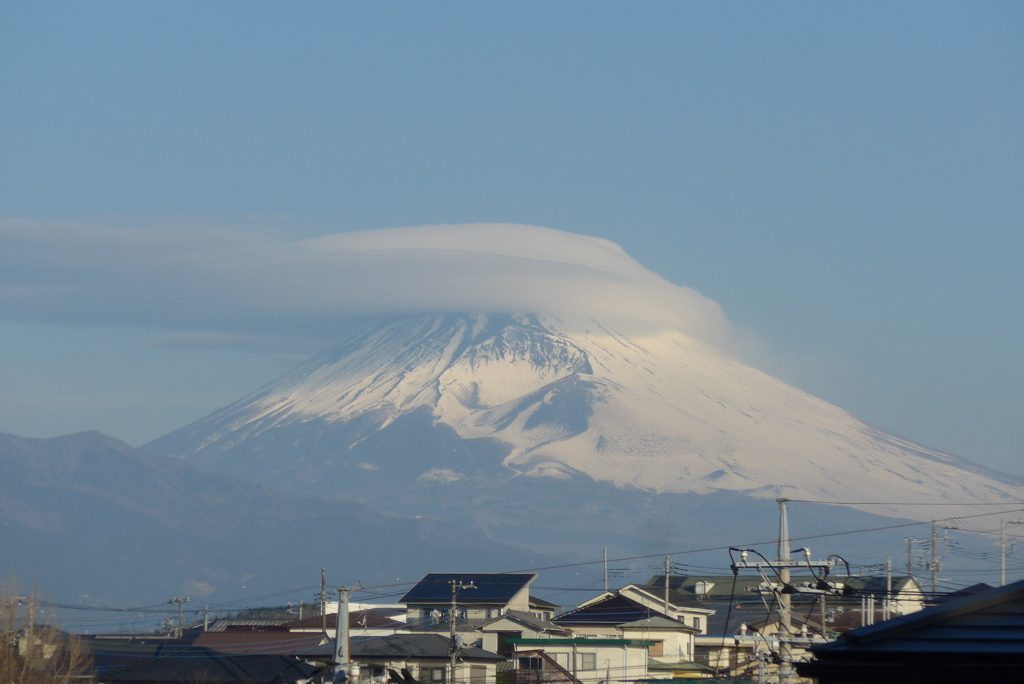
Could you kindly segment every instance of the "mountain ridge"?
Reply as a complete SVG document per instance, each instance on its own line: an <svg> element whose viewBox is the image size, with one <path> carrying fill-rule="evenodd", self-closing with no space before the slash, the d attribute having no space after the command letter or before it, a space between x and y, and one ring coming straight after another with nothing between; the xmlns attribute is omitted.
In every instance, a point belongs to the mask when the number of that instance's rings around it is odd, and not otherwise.
<svg viewBox="0 0 1024 684"><path fill-rule="evenodd" d="M153 603L182 592L219 601L312 583L319 568L370 584L394 582L396 572L409 573L407 580L447 562L496 571L537 561L538 555L521 547L498 543L459 526L428 516L419 519L375 512L362 503L312 497L296 498L223 474L208 473L178 459L142 452L112 437L93 431L47 439L25 438L0 432L0 548L4 548L0 575L30 578L53 596L111 602L116 605ZM370 548L374 553L353 553Z"/></svg>

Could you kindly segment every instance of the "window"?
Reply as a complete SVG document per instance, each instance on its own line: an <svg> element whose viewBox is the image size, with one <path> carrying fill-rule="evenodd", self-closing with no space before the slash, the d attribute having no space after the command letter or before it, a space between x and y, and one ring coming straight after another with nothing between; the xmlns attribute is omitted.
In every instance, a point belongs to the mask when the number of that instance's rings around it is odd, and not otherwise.
<svg viewBox="0 0 1024 684"><path fill-rule="evenodd" d="M567 670L569 669L569 654L564 652L562 653L553 653L549 654L558 665L563 668Z"/></svg>
<svg viewBox="0 0 1024 684"><path fill-rule="evenodd" d="M485 684L487 677L487 668L484 666L472 665L470 668L470 684Z"/></svg>
<svg viewBox="0 0 1024 684"><path fill-rule="evenodd" d="M444 684L446 672L446 667L420 667L420 681L424 684Z"/></svg>
<svg viewBox="0 0 1024 684"><path fill-rule="evenodd" d="M541 670L543 661L540 657L519 657L519 669L524 670Z"/></svg>
<svg viewBox="0 0 1024 684"><path fill-rule="evenodd" d="M700 631L701 627L700 622L700 618L698 617L694 617L693 620L693 627Z"/></svg>
<svg viewBox="0 0 1024 684"><path fill-rule="evenodd" d="M596 670L596 653L577 653L577 665L579 670Z"/></svg>

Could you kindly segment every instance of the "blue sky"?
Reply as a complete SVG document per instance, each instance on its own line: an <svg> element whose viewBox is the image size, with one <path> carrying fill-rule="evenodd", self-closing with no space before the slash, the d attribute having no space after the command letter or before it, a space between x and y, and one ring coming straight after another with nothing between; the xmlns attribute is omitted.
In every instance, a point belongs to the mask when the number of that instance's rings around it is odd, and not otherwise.
<svg viewBox="0 0 1024 684"><path fill-rule="evenodd" d="M28 226L58 252L74 232L114 231L113 257L147 265L147 252L180 240L198 252L225 235L309 238L333 233L441 223L503 222L538 225L612 240L648 270L717 302L733 325L759 338L767 351L761 368L891 431L937 448L1024 476L1024 100L1024 6L1019 3L208 3L0 3L0 225ZM284 372L322 341L261 343L192 337L157 305L147 316L95 316L76 305L36 312L11 304L20 287L45 285L54 272L14 267L10 258L0 278L0 431L42 437L94 428L139 444L200 417ZM85 293L92 291L96 270L75 272ZM134 243L132 231L163 237ZM150 280L140 302L160 287Z"/></svg>

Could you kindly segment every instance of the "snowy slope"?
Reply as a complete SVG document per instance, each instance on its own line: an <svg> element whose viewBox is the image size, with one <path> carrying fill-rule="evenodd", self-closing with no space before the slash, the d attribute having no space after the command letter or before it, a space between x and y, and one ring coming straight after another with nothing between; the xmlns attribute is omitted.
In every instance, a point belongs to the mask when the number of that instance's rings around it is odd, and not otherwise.
<svg viewBox="0 0 1024 684"><path fill-rule="evenodd" d="M1024 489L1020 482L870 427L846 412L737 361L677 330L629 323L536 316L484 315L414 315L384 319L368 325L335 349L213 415L147 445L150 451L180 455L212 468L243 475L262 469L265 483L300 467L340 479L390 468L396 458L420 481L447 482L473 477L480 458L461 466L444 463L404 441L402 449L369 449L370 440L411 417L429 415L432 426L469 444L493 444L491 471L510 477L568 478L579 477L657 493L741 492L757 497L874 502L985 502L1022 500ZM874 506L871 512L919 519L949 515L926 507ZM347 462L346 453L359 451L360 459ZM442 439L441 451L458 449Z"/></svg>

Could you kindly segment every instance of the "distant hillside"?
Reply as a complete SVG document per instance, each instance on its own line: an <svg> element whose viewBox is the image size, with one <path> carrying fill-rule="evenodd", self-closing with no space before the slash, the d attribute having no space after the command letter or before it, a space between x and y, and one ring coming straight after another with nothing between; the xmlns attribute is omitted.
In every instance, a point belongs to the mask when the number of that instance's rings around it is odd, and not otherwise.
<svg viewBox="0 0 1024 684"><path fill-rule="evenodd" d="M119 605L161 602L182 593L214 602L319 583L319 569L326 566L330 582L366 585L400 580L412 582L428 571L454 567L494 571L528 565L527 552L485 539L446 522L385 516L357 503L288 497L228 476L207 473L177 459L146 454L97 431L47 439L28 439L0 432L0 577L14 576L61 600L108 601ZM379 509L387 510L386 491L379 491Z"/></svg>

